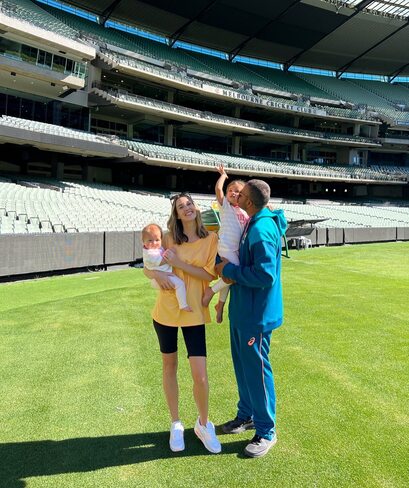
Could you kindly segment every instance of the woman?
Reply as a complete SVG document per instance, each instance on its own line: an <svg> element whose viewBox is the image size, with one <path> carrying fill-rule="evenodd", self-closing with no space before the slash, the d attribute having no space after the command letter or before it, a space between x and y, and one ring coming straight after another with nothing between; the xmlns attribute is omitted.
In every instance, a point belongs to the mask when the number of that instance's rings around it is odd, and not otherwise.
<svg viewBox="0 0 409 488"><path fill-rule="evenodd" d="M146 276L157 281L161 289L152 313L154 327L157 334L162 355L163 371L163 387L171 418L170 447L172 451L181 451L185 448L183 436L184 428L179 418L177 370L177 341L178 329L181 328L186 346L193 380L193 394L199 415L194 428L196 434L210 452L217 453L221 451L221 446L216 436L214 425L208 418L208 396L209 392L206 361L205 323L210 322L209 309L202 306L202 298L205 289L215 277L214 267L217 250L217 235L207 231L203 225L200 214L189 194L181 193L172 197L172 206L171 215L168 221L168 232L164 237L163 244L166 249L164 256L165 261L172 266L174 274L185 282L188 302L193 311L185 311L180 309L169 277L165 272L144 270Z"/></svg>

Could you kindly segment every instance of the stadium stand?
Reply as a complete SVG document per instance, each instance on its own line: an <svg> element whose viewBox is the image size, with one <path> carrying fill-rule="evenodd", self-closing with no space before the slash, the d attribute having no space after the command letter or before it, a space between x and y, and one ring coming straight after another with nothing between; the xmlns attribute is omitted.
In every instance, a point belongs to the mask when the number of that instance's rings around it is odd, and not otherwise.
<svg viewBox="0 0 409 488"><path fill-rule="evenodd" d="M370 85L355 82L348 80L326 77L310 74L300 74L297 76L301 77L310 83L326 91L339 99L348 101L354 104L368 107L375 111L377 111L384 120L396 125L398 121L403 122L409 122L409 112L398 111L392 103L375 92L368 89Z"/></svg>
<svg viewBox="0 0 409 488"><path fill-rule="evenodd" d="M333 96L327 92L318 88L311 84L306 82L301 78L290 72L285 72L275 69L268 68L260 66L252 66L249 70L260 76L265 80L269 80L279 87L280 89L290 91L295 94L303 95L309 98L316 98L324 100L338 100L338 98Z"/></svg>
<svg viewBox="0 0 409 488"><path fill-rule="evenodd" d="M383 82L378 81L374 80L360 80L356 79L354 83L369 91L370 91L387 100L396 106L401 104L402 108L409 106L409 89L402 84L391 83L387 84Z"/></svg>
<svg viewBox="0 0 409 488"><path fill-rule="evenodd" d="M345 134L334 134L322 132L296 129L289 127L284 127L266 123L264 124L232 117L222 116L207 111L204 112L165 102L129 93L123 90L109 88L96 83L93 87L93 93L97 94L105 100L110 101L114 104L121 102L126 103L128 107L132 109L134 105L140 106L141 105L167 118L176 118L180 117L183 120L201 120L208 124L213 121L216 126L225 125L236 128L240 131L248 132L261 131L265 134L274 135L272 134L280 135L284 134L290 136L294 139L306 140L329 139L334 142L345 143L350 145L357 144L361 147L364 146L379 146L379 143L371 139L358 136L349 136Z"/></svg>
<svg viewBox="0 0 409 488"><path fill-rule="evenodd" d="M159 78L164 82L180 85L187 85L192 89L211 95L210 89L219 89L218 97L239 99L250 105L274 106L278 110L291 106L308 108L307 113L313 113L317 116L332 118L354 120L375 120L373 116L365 111L350 109L341 106L340 102L336 103L340 106L319 105L326 100L316 97L314 106L317 110L313 111L311 104L294 94L282 91L278 86L273 87L272 91L265 87L254 85L250 88L237 87L237 80L217 78L217 82L207 78L204 82L202 78L195 77L193 72L188 73L180 70L166 69L160 64L155 64L153 60L147 61L100 47L98 56L113 69L126 73L133 70L137 70L138 74L148 73L150 76ZM327 95L325 99L329 100L331 96ZM267 89L269 95L265 94Z"/></svg>
<svg viewBox="0 0 409 488"><path fill-rule="evenodd" d="M73 140L86 142L87 151L93 154L103 154L107 156L124 156L125 152L120 146L125 146L133 152L151 158L203 166L216 167L222 160L229 168L242 170L246 172L260 172L278 175L296 175L313 176L338 179L361 179L362 181L381 180L385 182L402 181L407 181L407 172L398 167L391 166L364 168L349 166L329 166L323 167L311 164L304 164L297 161L292 162L254 159L218 154L213 154L182 149L161 145L145 143L141 141L121 140L76 130L68 129L58 126L3 115L0 120L0 138L11 137L1 132L2 127L10 127L24 130L23 138L28 130L35 144L35 133L59 137L58 145L68 144L69 148L63 150L76 152L85 150L77 145L72 148ZM95 149L101 144L104 148L104 153L101 148ZM18 133L14 133L13 138L18 139Z"/></svg>
<svg viewBox="0 0 409 488"><path fill-rule="evenodd" d="M74 40L78 39L78 33L76 30L72 29L64 22L58 21L54 15L48 14L45 10L29 0L15 0L11 1L7 0L2 0L1 5L1 11L5 14L20 20L34 25L48 31L57 33L64 37Z"/></svg>
<svg viewBox="0 0 409 488"><path fill-rule="evenodd" d="M200 53L183 51L183 49L173 49L163 44L127 33L117 31L111 28L105 28L93 22L45 5L41 6L60 21L67 24L83 39L95 44L107 54L115 57L123 62L134 64L138 63L127 56L122 56L114 51L116 47L131 53L142 55L144 59L154 63L158 61L162 62L162 68L166 65L181 68L186 71L179 71L181 79L188 80L187 71L192 76L205 72L210 76L229 85L236 83L275 90L288 95L303 95L310 99L314 99L321 104L327 101L333 102L345 98L328 90L323 86L319 87L317 83L310 83L304 80L302 76L291 73L285 73L278 70L255 66L249 67L239 63L230 63L222 59L204 55ZM332 114L344 117L352 116L362 118L362 113L349 113L338 107L337 114L332 110ZM139 69L149 68L139 60ZM302 101L298 100L298 104L305 106ZM166 72L162 70L161 74L166 77ZM211 84L211 78L206 81ZM368 102L370 99L370 94L368 94Z"/></svg>
<svg viewBox="0 0 409 488"><path fill-rule="evenodd" d="M0 119L0 140L12 141L17 144L24 144L30 141L34 146L45 147L56 147L65 152L97 155L108 157L118 157L125 156L126 152L111 142L109 138L83 131L66 128L62 126L2 115Z"/></svg>
<svg viewBox="0 0 409 488"><path fill-rule="evenodd" d="M382 171L377 169L346 166L326 166L322 167L314 164L305 164L295 161L284 161L255 159L219 154L178 149L172 147L146 143L141 141L119 140L120 143L125 145L132 151L148 158L172 161L179 163L186 163L195 165L215 167L222 162L226 168L248 172L270 173L276 175L298 175L320 177L331 179L357 179L362 181L381 180L385 182L394 182L407 181L407 174L401 171L400 167L384 167Z"/></svg>
<svg viewBox="0 0 409 488"><path fill-rule="evenodd" d="M161 225L165 225L170 207L169 201L163 197L147 195L142 195L122 191L118 188L101 185L89 185L53 180L46 185L32 182L30 187L23 181L16 183L0 182L0 208L3 214L1 218L1 233L34 233L85 232L139 230L149 222L156 221Z"/></svg>
<svg viewBox="0 0 409 488"><path fill-rule="evenodd" d="M35 0L5 0L0 2L0 145L0 236L5 239L29 239L40 236L51 245L53 238L66 245L68 237L75 236L80 247L83 236L99 256L89 262L124 262L136 257L137 232L152 220L165 227L169 211L169 194L183 189L192 190L202 211L213 209L213 191L217 165L223 163L231 177L262 178L270 183L275 204L284 210L291 223L310 223L312 245L407 238L408 214L409 144L409 83L398 82L397 75L406 73L407 60L387 74L383 66L379 68L393 83L347 77L348 63L326 66L326 51L307 66L329 69L335 77L292 71L297 49L306 41L302 38L279 41L287 43L275 60L267 54L278 44L255 37L244 41L238 32L211 36L202 46L227 49L224 56L178 42L187 40L190 21L169 33L165 24L153 34L134 30L114 14L118 4L130 5L129 1L111 3L112 12L103 11L99 2L72 2L100 16L97 22ZM240 55L253 55L261 54L256 64L244 62ZM158 6L158 19L144 19L149 24L167 17ZM282 65L283 69L263 66L263 59ZM309 2L295 2L293 8L309 8ZM137 10L123 14L130 19L142 13ZM395 62L395 56L383 59L385 66ZM192 18L197 34L204 27ZM324 23L319 34L331 34ZM120 251L125 240L132 250ZM338 50L330 56L348 56ZM167 34L169 38L157 37L157 33ZM364 62L376 62L376 55ZM353 62L361 65L359 56ZM377 19L384 28L385 20Z"/></svg>
<svg viewBox="0 0 409 488"><path fill-rule="evenodd" d="M147 223L156 222L165 228L170 209L170 201L168 196L124 191L119 187L99 184L86 184L74 182L53 180L22 180L15 183L10 181L0 181L0 234L81 232L130 231L141 230ZM289 220L310 219L324 219L315 226L323 228L356 227L401 227L409 226L409 212L407 206L393 206L341 204L337 202L285 203L276 200L271 203L284 210ZM203 195L192 195L202 212L213 207L214 197Z"/></svg>
<svg viewBox="0 0 409 488"><path fill-rule="evenodd" d="M64 53L70 53L78 56L78 59L89 60L95 58L95 49L79 40L78 32L68 26L65 22L59 21L56 17L34 2L27 0L3 0L0 4L0 26L7 38L15 39L20 37L27 42L33 42L38 43L37 46L41 46L46 39L45 46L55 48L62 47Z"/></svg>

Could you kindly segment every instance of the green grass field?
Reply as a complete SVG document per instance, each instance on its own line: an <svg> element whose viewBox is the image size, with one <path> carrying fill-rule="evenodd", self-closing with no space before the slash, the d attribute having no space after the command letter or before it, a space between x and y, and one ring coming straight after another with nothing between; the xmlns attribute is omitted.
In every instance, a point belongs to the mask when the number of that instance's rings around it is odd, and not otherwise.
<svg viewBox="0 0 409 488"><path fill-rule="evenodd" d="M221 455L209 455L192 431L196 414L191 392L191 381L182 340L180 349L181 416L186 428L186 451L172 454L168 447L169 420L161 388L161 360L149 313L156 293L138 269L73 275L0 285L0 488L167 487L397 487L409 487L409 391L408 387L409 265L409 243L392 243L292 251L290 259L283 259L283 279L285 299L285 324L273 334L271 357L275 373L278 401L278 443L264 459L246 459L241 453L252 433L220 436L223 448ZM229 352L228 321L207 326L211 419L218 425L235 415L236 390Z"/></svg>

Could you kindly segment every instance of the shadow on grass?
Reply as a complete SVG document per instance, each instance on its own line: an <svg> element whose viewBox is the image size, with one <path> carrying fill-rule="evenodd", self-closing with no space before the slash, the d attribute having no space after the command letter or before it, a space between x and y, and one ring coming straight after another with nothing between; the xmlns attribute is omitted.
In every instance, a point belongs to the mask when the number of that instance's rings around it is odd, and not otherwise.
<svg viewBox="0 0 409 488"><path fill-rule="evenodd" d="M0 444L0 488L21 488L26 486L24 479L31 477L37 477L79 472L88 472L109 467L128 465L165 458L211 455L196 437L192 429L186 429L185 434L186 450L175 454L168 449L169 432L157 432L90 438L77 438L58 441L48 440L24 442L6 443ZM240 455L246 443L245 440L222 444L222 454L235 454Z"/></svg>

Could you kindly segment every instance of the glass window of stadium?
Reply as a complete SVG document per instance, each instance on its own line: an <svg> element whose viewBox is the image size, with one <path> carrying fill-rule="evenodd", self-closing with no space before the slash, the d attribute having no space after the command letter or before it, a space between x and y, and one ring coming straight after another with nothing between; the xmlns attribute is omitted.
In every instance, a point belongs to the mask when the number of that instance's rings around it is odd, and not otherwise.
<svg viewBox="0 0 409 488"><path fill-rule="evenodd" d="M21 118L28 119L32 119L34 105L34 101L32 100L26 99L22 99L21 104Z"/></svg>
<svg viewBox="0 0 409 488"><path fill-rule="evenodd" d="M92 117L91 120L91 132L96 133L102 133L106 134L124 136L126 137L127 133L127 125L122 123L100 119Z"/></svg>
<svg viewBox="0 0 409 488"><path fill-rule="evenodd" d="M66 62L66 71L69 72L73 72L74 70L74 61L67 59Z"/></svg>
<svg viewBox="0 0 409 488"><path fill-rule="evenodd" d="M20 97L13 94L0 94L0 115L5 115L59 125L70 128L84 130L89 130L89 123L88 108L83 107L79 107L58 101L43 99L34 96L30 99Z"/></svg>
<svg viewBox="0 0 409 488"><path fill-rule="evenodd" d="M0 115L6 114L7 99L7 95L0 93Z"/></svg>
<svg viewBox="0 0 409 488"><path fill-rule="evenodd" d="M40 122L42 121L46 121L47 102L36 101L35 103L34 110L34 115L33 119Z"/></svg>
<svg viewBox="0 0 409 488"><path fill-rule="evenodd" d="M75 61L74 68L72 71L73 74L78 77L83 78L86 76L86 66L84 63L76 62Z"/></svg>
<svg viewBox="0 0 409 488"><path fill-rule="evenodd" d="M8 95L7 100L7 115L13 116L16 117L20 117L20 113L21 101L20 97L15 96L11 95Z"/></svg>
<svg viewBox="0 0 409 488"><path fill-rule="evenodd" d="M53 70L59 72L64 73L66 70L66 65L67 59L61 56L55 55L54 54L53 63Z"/></svg>
<svg viewBox="0 0 409 488"><path fill-rule="evenodd" d="M41 66L49 67L51 70L52 64L52 60L53 56L52 54L42 50L39 50L37 64Z"/></svg>
<svg viewBox="0 0 409 488"><path fill-rule="evenodd" d="M17 59L48 69L52 69L54 71L73 75L80 78L85 78L87 71L86 63L73 61L62 56L57 55L25 44L21 44L4 38L0 38L0 55Z"/></svg>
<svg viewBox="0 0 409 488"><path fill-rule="evenodd" d="M22 45L21 50L21 59L26 62L33 63L37 63L38 49L27 45Z"/></svg>
<svg viewBox="0 0 409 488"><path fill-rule="evenodd" d="M20 56L20 44L16 42L4 38L0 38L0 54L9 57L15 57L19 58Z"/></svg>

